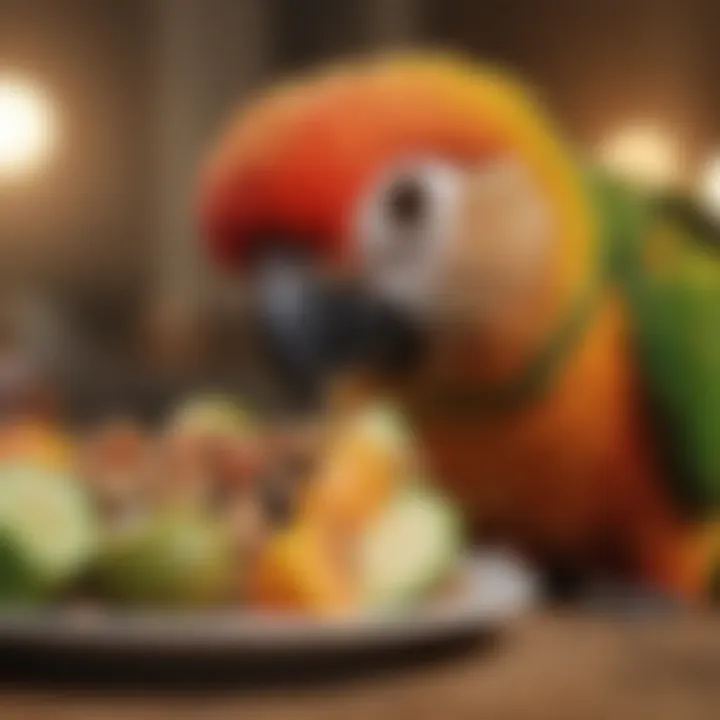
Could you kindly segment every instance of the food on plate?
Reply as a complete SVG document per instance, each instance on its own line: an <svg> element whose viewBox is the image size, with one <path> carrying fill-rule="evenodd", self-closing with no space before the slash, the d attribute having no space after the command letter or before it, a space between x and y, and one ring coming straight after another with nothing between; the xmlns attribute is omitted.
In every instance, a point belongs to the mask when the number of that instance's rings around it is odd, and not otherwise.
<svg viewBox="0 0 720 720"><path fill-rule="evenodd" d="M311 477L293 525L271 539L258 561L252 585L254 601L261 605L323 614L410 604L440 585L454 570L461 550L458 516L451 504L417 478L417 450L400 415L389 405L372 405L356 413L334 434L316 475Z"/></svg>
<svg viewBox="0 0 720 720"><path fill-rule="evenodd" d="M462 533L455 508L442 496L419 482L398 494L373 521L362 539L359 564L364 602L371 606L392 607L404 606L440 585L447 577L458 557L462 546Z"/></svg>
<svg viewBox="0 0 720 720"><path fill-rule="evenodd" d="M413 451L411 439L398 412L387 406L378 405L369 407L350 417L336 434L309 485L306 502L306 511L320 522L330 522L345 528L356 526L362 527L406 480L412 469Z"/></svg>
<svg viewBox="0 0 720 720"><path fill-rule="evenodd" d="M29 464L4 466L0 470L0 600L13 601L34 599L41 600L52 596L67 586L82 573L93 559L98 547L98 530L86 492L74 477Z"/></svg>
<svg viewBox="0 0 720 720"><path fill-rule="evenodd" d="M410 605L425 600L453 574L461 548L456 510L423 480L422 463L416 443L401 415L390 402L359 400L355 408L304 423L265 423L228 397L188 402L162 426L150 429L129 420L112 420L68 440L57 430L43 430L48 440L19 441L28 431L10 427L0 434L0 445L23 449L0 458L0 601L45 602L57 599L96 600L108 606L196 607L230 606L268 612L287 612L318 617ZM63 438L63 471L44 450Z"/></svg>
<svg viewBox="0 0 720 720"><path fill-rule="evenodd" d="M258 608L303 612L314 615L332 615L345 612L358 605L358 588L352 573L351 559L347 555L347 544L342 539L334 537L327 528L307 522L301 522L272 537L257 561L249 586L250 601Z"/></svg>
<svg viewBox="0 0 720 720"><path fill-rule="evenodd" d="M119 525L143 510L157 483L150 460L151 449L149 439L144 436L141 429L127 420L111 422L93 433L83 441L76 461L78 469L97 511L106 525Z"/></svg>
<svg viewBox="0 0 720 720"><path fill-rule="evenodd" d="M60 469L67 468L71 462L73 450L72 445L68 437L58 429L47 423L36 421L25 420L7 425L0 430L0 463L30 460L36 465L40 465L53 469Z"/></svg>
<svg viewBox="0 0 720 720"><path fill-rule="evenodd" d="M233 435L251 432L254 428L254 423L249 412L241 407L231 399L220 395L192 398L179 408L171 421L170 426L173 431L207 435Z"/></svg>
<svg viewBox="0 0 720 720"><path fill-rule="evenodd" d="M147 518L110 536L99 555L93 578L103 596L123 603L170 606L186 605L190 606L205 605L231 598L238 567L233 561L232 550L228 535L223 526L200 513L174 512Z"/></svg>

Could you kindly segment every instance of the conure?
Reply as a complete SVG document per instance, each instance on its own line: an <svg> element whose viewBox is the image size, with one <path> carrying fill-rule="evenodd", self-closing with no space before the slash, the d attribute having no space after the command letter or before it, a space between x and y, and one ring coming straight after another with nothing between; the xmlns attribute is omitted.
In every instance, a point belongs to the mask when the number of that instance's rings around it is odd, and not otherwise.
<svg viewBox="0 0 720 720"><path fill-rule="evenodd" d="M338 371L370 375L399 400L424 441L430 470L457 496L482 534L509 542L548 565L608 572L685 598L708 599L720 561L720 529L712 522L720 504L720 233L687 198L651 196L588 169L570 149L534 94L503 71L444 56L407 55L360 60L296 79L269 91L239 111L212 151L200 181L198 212L211 256L252 282L273 346L301 390Z"/></svg>

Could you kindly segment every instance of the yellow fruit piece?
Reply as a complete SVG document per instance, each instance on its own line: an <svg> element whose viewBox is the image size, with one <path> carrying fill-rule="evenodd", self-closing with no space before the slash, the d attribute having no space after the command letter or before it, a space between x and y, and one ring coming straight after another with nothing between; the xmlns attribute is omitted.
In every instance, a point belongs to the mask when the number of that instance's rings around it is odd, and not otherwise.
<svg viewBox="0 0 720 720"><path fill-rule="evenodd" d="M383 503L390 495L394 482L395 476L393 459L361 441L347 442L329 457L318 477L311 481L305 510L309 517L331 521L333 525L350 529L363 524Z"/></svg>
<svg viewBox="0 0 720 720"><path fill-rule="evenodd" d="M320 615L342 614L356 605L358 593L351 579L350 564L341 551L341 546L322 530L307 523L301 523L275 536L266 547L258 560L250 580L250 594L252 602L262 607L279 610L297 611Z"/></svg>
<svg viewBox="0 0 720 720"><path fill-rule="evenodd" d="M8 426L0 432L0 463L29 462L48 469L65 469L73 462L74 449L69 439L60 432L49 425L35 422L24 422Z"/></svg>
<svg viewBox="0 0 720 720"><path fill-rule="evenodd" d="M305 503L302 509L303 514L313 522L328 525L338 530L351 532L362 528L384 505L407 476L410 462L409 442L395 419L384 410L372 410L348 425L333 444L315 477L311 478Z"/></svg>

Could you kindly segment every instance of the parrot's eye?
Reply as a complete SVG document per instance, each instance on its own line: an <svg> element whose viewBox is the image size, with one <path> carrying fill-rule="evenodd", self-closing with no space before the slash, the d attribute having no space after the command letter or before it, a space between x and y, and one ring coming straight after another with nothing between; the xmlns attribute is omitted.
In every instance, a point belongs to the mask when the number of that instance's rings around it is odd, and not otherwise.
<svg viewBox="0 0 720 720"><path fill-rule="evenodd" d="M387 213L390 218L399 225L416 225L422 221L426 201L425 190L420 179L413 177L404 177L397 180L389 189L387 193Z"/></svg>
<svg viewBox="0 0 720 720"><path fill-rule="evenodd" d="M385 173L371 189L360 205L356 231L357 248L365 278L381 295L413 311L419 310L421 304L429 302L432 286L442 264L443 253L457 215L461 171L448 163L429 159L405 162Z"/></svg>

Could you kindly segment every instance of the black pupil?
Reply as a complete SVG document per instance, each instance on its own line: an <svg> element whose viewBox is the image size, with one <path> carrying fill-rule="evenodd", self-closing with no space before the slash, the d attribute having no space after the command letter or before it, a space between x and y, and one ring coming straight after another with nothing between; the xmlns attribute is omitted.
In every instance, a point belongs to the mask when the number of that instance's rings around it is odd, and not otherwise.
<svg viewBox="0 0 720 720"><path fill-rule="evenodd" d="M390 188L387 199L388 211L392 219L397 223L403 225L414 225L419 223L423 216L425 208L425 195L424 190L420 183L414 178L404 178L399 180Z"/></svg>

